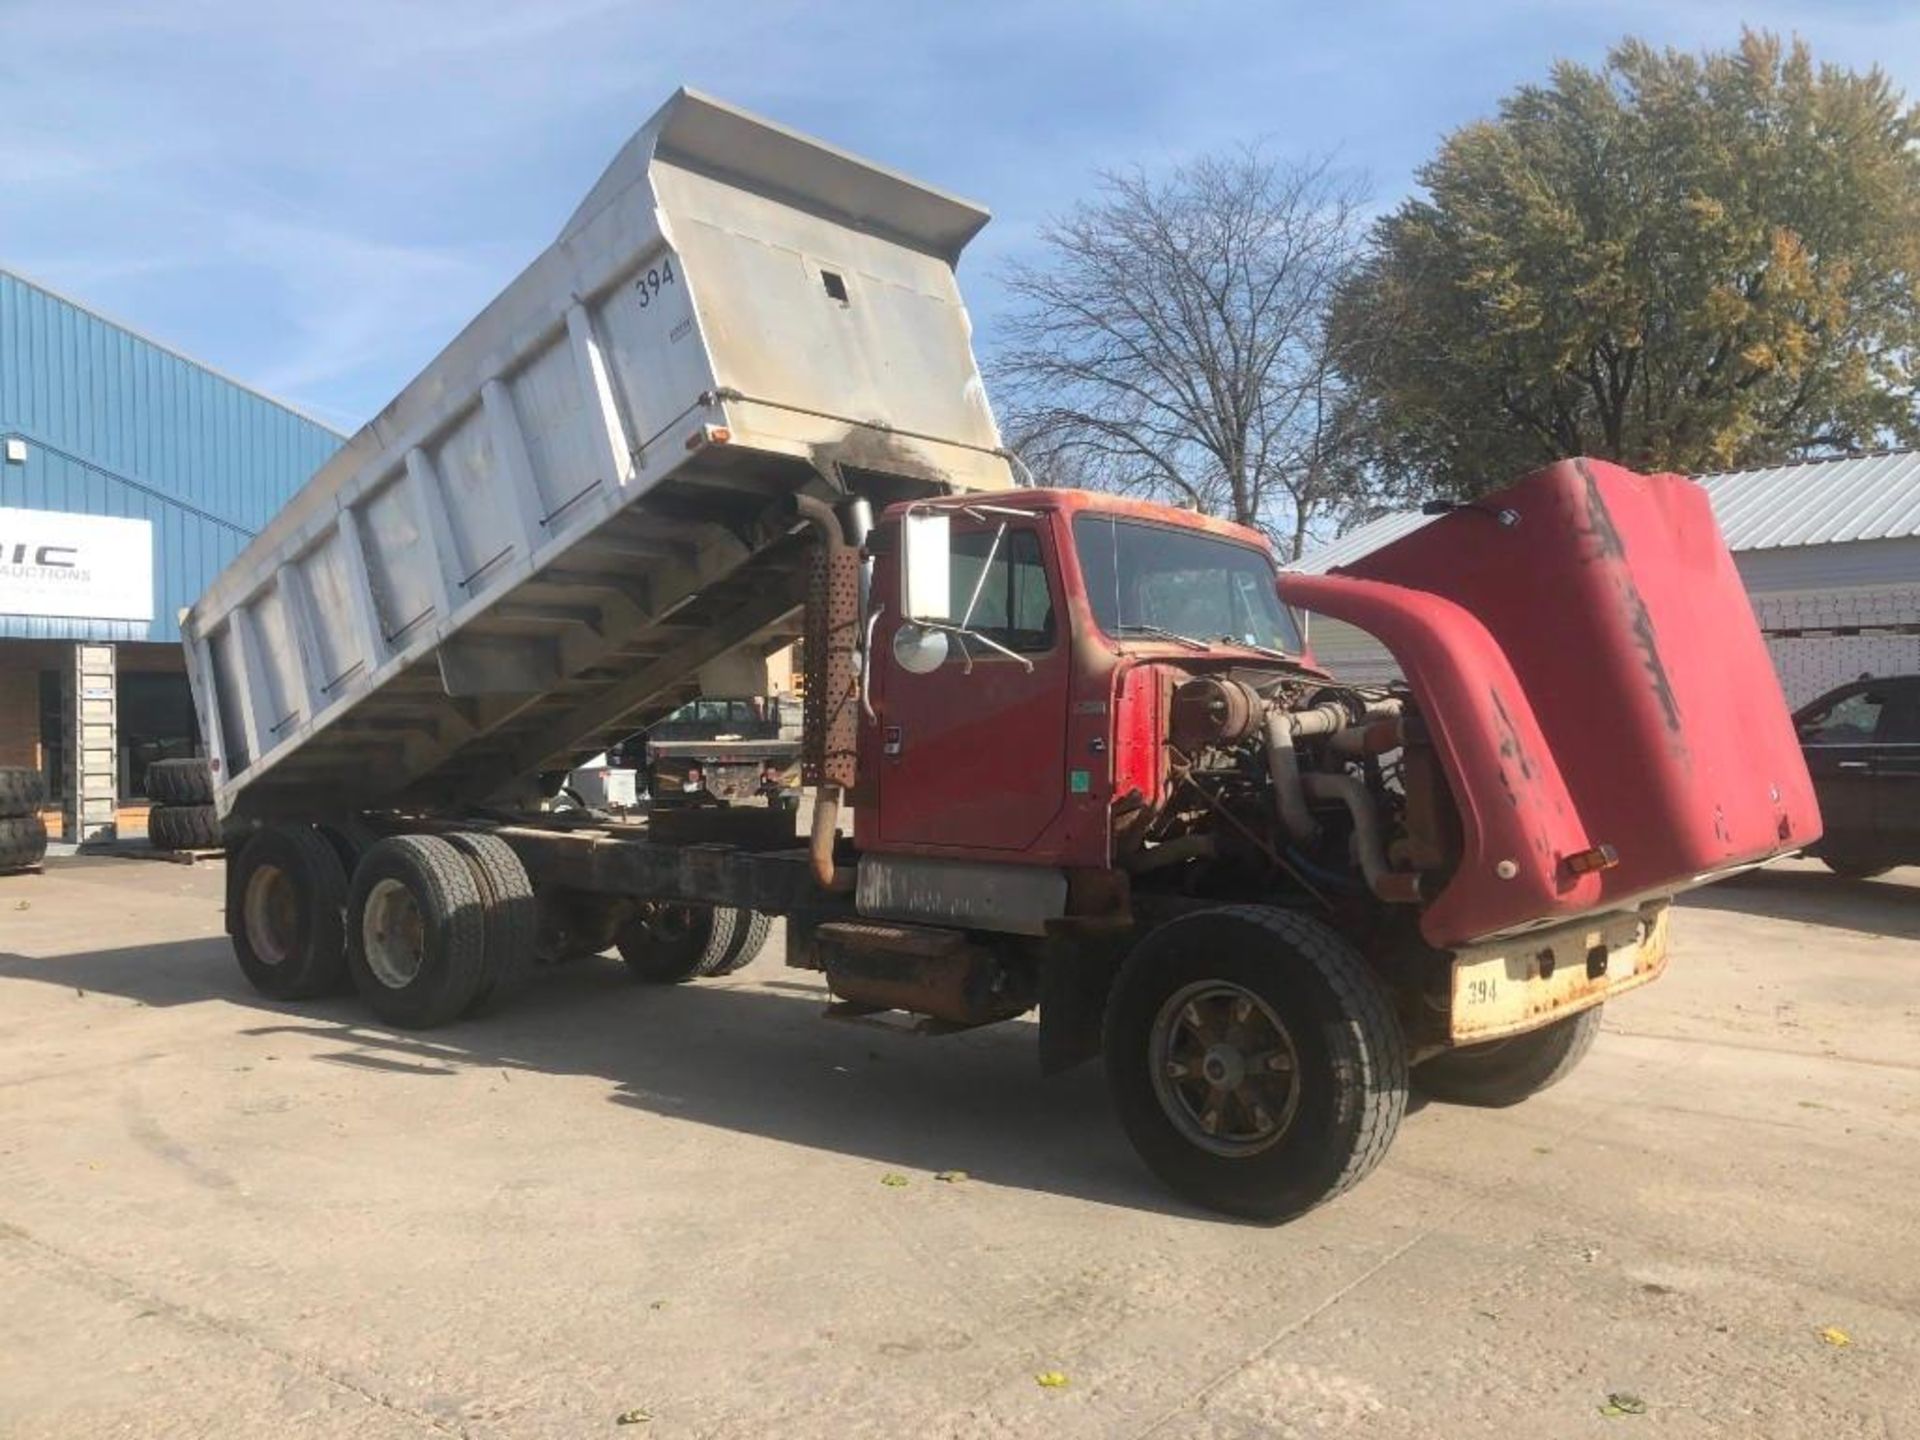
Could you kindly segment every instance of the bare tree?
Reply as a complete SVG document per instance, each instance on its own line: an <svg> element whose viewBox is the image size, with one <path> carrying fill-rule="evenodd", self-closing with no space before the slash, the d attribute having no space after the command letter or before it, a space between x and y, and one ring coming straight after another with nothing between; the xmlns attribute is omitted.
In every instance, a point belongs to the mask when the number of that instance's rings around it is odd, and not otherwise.
<svg viewBox="0 0 1920 1440"><path fill-rule="evenodd" d="M1330 299L1354 264L1362 237L1363 187L1324 159L1287 164L1248 148L1191 162L1156 181L1139 170L1101 175L1098 196L1044 227L1045 260L1011 267L1006 280L1017 304L1001 329L992 367L1012 442L1034 472L1050 480L1149 495L1264 528L1289 557L1297 556L1315 526L1343 513L1363 482L1363 467L1348 458L1349 411L1328 348L1326 320Z"/></svg>

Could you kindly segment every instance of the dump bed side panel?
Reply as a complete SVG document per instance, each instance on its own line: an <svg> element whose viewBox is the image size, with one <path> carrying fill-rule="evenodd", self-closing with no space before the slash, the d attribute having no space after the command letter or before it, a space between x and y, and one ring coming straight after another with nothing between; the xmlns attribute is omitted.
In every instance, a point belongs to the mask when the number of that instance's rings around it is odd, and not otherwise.
<svg viewBox="0 0 1920 1440"><path fill-rule="evenodd" d="M519 775L554 767L696 694L698 668L739 647L762 649L787 639L803 590L806 551L786 502L796 488L872 487L882 500L952 488L1004 487L1010 478L981 389L951 260L985 216L967 205L705 99L681 93L628 144L565 231L289 503L197 602L186 622L190 675L215 767L221 813L271 814L484 797Z"/></svg>

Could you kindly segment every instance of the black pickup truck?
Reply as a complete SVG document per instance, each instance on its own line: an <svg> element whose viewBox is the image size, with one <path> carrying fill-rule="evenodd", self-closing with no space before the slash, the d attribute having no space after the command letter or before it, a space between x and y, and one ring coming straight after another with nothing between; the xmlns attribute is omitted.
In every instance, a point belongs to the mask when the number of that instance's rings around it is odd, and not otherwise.
<svg viewBox="0 0 1920 1440"><path fill-rule="evenodd" d="M776 697L704 699L686 703L640 733L627 737L609 753L610 763L636 769L653 799L702 794L733 801L758 797L774 800L796 793L799 748L797 714L789 714L795 703Z"/></svg>
<svg viewBox="0 0 1920 1440"><path fill-rule="evenodd" d="M1794 719L1824 822L1824 834L1812 852L1837 874L1864 879L1901 864L1920 863L1920 675L1863 679L1832 690L1801 709Z"/></svg>

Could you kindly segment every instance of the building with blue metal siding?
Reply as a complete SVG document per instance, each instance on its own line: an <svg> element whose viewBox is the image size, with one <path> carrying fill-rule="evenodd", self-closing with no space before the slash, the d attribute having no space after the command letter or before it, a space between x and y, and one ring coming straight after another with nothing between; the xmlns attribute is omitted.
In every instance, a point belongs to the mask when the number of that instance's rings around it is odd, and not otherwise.
<svg viewBox="0 0 1920 1440"><path fill-rule="evenodd" d="M57 793L72 785L72 678L76 645L112 645L116 674L116 800L137 800L144 762L194 744L179 650L177 617L279 507L344 441L332 429L29 280L0 268L0 765L34 764L47 770Z"/></svg>

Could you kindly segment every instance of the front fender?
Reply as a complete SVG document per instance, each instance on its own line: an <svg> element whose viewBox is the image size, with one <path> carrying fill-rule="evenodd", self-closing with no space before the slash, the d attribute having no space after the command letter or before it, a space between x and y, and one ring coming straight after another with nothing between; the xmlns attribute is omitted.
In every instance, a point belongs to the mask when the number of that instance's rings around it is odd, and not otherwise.
<svg viewBox="0 0 1920 1440"><path fill-rule="evenodd" d="M1513 927L1588 911L1603 899L1597 874L1575 875L1561 862L1592 845L1523 686L1494 636L1465 608L1440 596L1379 581L1286 572L1279 581L1281 597L1291 605L1353 624L1382 642L1398 661L1430 732L1460 813L1464 843L1460 865L1421 915L1421 930L1428 942L1442 949Z"/></svg>

